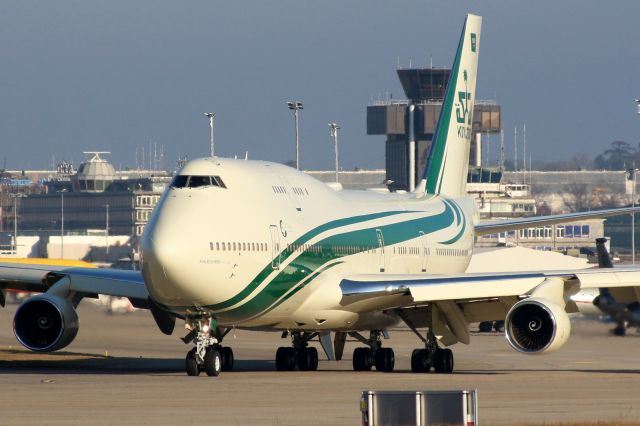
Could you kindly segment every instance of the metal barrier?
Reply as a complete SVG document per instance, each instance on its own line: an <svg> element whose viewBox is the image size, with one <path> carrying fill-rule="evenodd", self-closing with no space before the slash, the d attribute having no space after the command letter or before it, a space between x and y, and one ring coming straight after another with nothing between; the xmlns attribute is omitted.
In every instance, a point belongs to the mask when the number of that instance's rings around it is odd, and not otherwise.
<svg viewBox="0 0 640 426"><path fill-rule="evenodd" d="M436 391L363 391L360 403L363 426L406 426L410 425L423 426L435 425L442 426L478 426L477 390Z"/></svg>

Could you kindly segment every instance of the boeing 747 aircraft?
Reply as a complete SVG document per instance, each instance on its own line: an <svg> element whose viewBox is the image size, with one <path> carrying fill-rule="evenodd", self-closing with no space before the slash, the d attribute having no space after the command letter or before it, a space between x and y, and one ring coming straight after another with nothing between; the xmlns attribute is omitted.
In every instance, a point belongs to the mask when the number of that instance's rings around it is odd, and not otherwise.
<svg viewBox="0 0 640 426"><path fill-rule="evenodd" d="M233 327L281 332L291 343L278 349L275 358L277 370L317 370L319 353L307 343L318 337L329 359L341 360L347 335L361 342L352 357L354 370L393 371L395 352L386 343L387 329L400 323L408 325L422 342L410 357L413 372L452 373L455 359L448 345L470 343L469 322L504 320L506 337L513 348L528 355L555 351L565 343L571 331L567 313L578 310L569 297L584 288L627 287L636 298L640 297L640 270L623 268L546 272L465 274L476 236L537 225L631 213L631 208L481 223L474 202L465 192L476 85L477 64L481 43L481 17L468 15L463 27L427 165L417 190L408 194L338 190L283 164L207 157L189 162L179 171L155 209L142 238L142 272L35 264L0 264L0 287L42 292L21 304L14 317L14 332L20 343L31 350L45 352L63 348L72 342L78 330L77 304L84 298L100 294L128 297L135 306L149 309L161 331L171 335L177 319L185 322L184 343L194 343L185 360L186 373L197 376L202 370L212 377L233 367L233 351L223 344L225 336Z"/></svg>

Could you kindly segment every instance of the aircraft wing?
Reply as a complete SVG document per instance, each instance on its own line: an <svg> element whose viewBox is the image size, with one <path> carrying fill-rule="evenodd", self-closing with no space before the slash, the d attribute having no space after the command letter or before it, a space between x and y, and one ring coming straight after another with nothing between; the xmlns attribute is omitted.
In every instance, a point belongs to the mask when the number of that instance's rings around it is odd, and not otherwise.
<svg viewBox="0 0 640 426"><path fill-rule="evenodd" d="M554 215L528 217L513 219L482 222L475 225L475 233L479 236L495 233L528 228L534 226L559 224L586 219L604 218L618 215L629 214L640 211L640 208L626 207L627 208L606 209L593 211Z"/></svg>
<svg viewBox="0 0 640 426"><path fill-rule="evenodd" d="M148 293L142 276L139 271L132 271L96 268L88 264L84 266L71 266L66 262L60 262L52 261L50 265L40 261L32 263L24 262L0 262L0 303L4 306L4 290L11 289L38 292L45 292L58 283L65 282L68 286L68 291L77 293L85 297L95 297L99 294L129 298L133 305L137 307L147 307Z"/></svg>
<svg viewBox="0 0 640 426"><path fill-rule="evenodd" d="M378 274L356 275L342 279L340 285L342 293L341 305L352 312L393 311L414 329L425 326L429 317L435 334L443 344L450 345L457 342L468 343L470 339L468 323L474 322L504 320L512 306L522 299L535 296L554 301L568 313L578 312L577 304L569 298L584 288L624 288L632 292L635 300L640 300L640 268L636 266L611 269L585 269L539 272L482 273L458 275L434 275L416 274L394 275Z"/></svg>

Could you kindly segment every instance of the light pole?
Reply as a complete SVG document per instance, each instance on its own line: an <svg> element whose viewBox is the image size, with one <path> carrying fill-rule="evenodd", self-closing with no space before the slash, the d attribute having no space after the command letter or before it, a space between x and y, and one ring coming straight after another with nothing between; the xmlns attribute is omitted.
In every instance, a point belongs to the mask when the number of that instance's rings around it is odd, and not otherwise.
<svg viewBox="0 0 640 426"><path fill-rule="evenodd" d="M338 131L340 127L337 123L333 122L328 124L330 130L330 134L334 139L335 162L335 181L339 183L339 162L338 139Z"/></svg>
<svg viewBox="0 0 640 426"><path fill-rule="evenodd" d="M637 170L635 167L635 161L634 166L632 170L633 175L632 178L632 208L633 210L631 214L632 224L632 239L631 243L632 247L632 264L635 264L635 207L636 185L636 176Z"/></svg>
<svg viewBox="0 0 640 426"><path fill-rule="evenodd" d="M209 118L210 130L210 153L211 157L215 157L214 133L214 121L215 113L213 112L208 112L203 115Z"/></svg>
<svg viewBox="0 0 640 426"><path fill-rule="evenodd" d="M636 184L636 174L635 161L633 167L633 178L632 201L632 205L633 209L632 218L632 264L635 264L635 206ZM637 112L640 116L640 99L635 99L637 107Z"/></svg>
<svg viewBox="0 0 640 426"><path fill-rule="evenodd" d="M64 260L64 193L67 192L67 189L63 189L59 191L61 195L61 254L60 258Z"/></svg>
<svg viewBox="0 0 640 426"><path fill-rule="evenodd" d="M110 254L109 253L109 208L109 204L105 204L106 212L105 236L106 251L106 255Z"/></svg>
<svg viewBox="0 0 640 426"><path fill-rule="evenodd" d="M296 146L296 169L299 170L300 168L299 141L299 110L303 109L303 104L299 101L288 101L287 104L289 109L293 111L295 128Z"/></svg>
<svg viewBox="0 0 640 426"><path fill-rule="evenodd" d="M14 226L13 251L17 256L17 199L27 197L23 194L11 194L10 196L15 199L14 200Z"/></svg>

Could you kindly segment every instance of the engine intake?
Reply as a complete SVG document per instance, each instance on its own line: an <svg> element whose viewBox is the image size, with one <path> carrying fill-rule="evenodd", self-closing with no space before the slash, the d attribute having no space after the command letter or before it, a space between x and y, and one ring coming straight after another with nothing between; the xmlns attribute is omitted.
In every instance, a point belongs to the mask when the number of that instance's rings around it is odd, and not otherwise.
<svg viewBox="0 0 640 426"><path fill-rule="evenodd" d="M521 301L515 304L508 313L505 322L505 331L508 342L515 349L520 352L530 354L546 353L554 351L562 347L569 337L571 327L569 318L564 309L554 302L540 298L533 297Z"/></svg>
<svg viewBox="0 0 640 426"><path fill-rule="evenodd" d="M14 317L14 333L18 341L27 348L34 351L45 352L54 351L65 347L72 342L78 331L78 316L72 304L64 298L44 294L30 298L19 307Z"/></svg>

